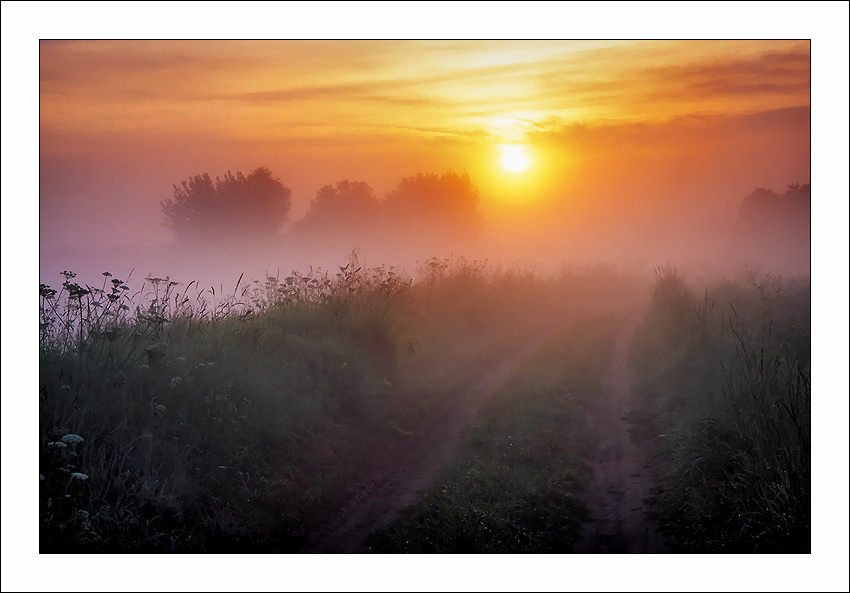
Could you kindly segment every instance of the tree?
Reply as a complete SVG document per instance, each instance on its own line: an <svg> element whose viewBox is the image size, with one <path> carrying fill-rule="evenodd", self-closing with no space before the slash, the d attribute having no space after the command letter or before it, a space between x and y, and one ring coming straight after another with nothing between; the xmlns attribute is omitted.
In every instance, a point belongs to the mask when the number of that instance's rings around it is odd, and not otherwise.
<svg viewBox="0 0 850 593"><path fill-rule="evenodd" d="M809 222L811 195L810 184L793 183L788 185L784 194L779 194L770 189L762 188L757 188L742 200L739 206L739 220L749 228L782 231L797 228L808 228Z"/></svg>
<svg viewBox="0 0 850 593"><path fill-rule="evenodd" d="M474 222L479 201L479 192L466 173L461 174L449 172L440 176L433 174L422 174L402 179L395 189L386 196L384 207L389 217L397 221L422 222L440 226L468 225Z"/></svg>
<svg viewBox="0 0 850 593"><path fill-rule="evenodd" d="M229 172L222 178L217 177L214 184L208 173L197 175L181 183L180 187L174 185L174 197L160 203L166 219L164 225L175 233L178 241L209 241L257 239L273 237L287 218L291 207L291 191L265 167L258 167L246 177L239 171L235 176Z"/></svg>
<svg viewBox="0 0 850 593"><path fill-rule="evenodd" d="M380 214L380 204L371 187L366 182L342 180L333 185L327 185L319 189L311 202L309 210L305 217L294 224L291 232L295 235L303 235L307 233L332 233L350 235L355 235L374 226Z"/></svg>

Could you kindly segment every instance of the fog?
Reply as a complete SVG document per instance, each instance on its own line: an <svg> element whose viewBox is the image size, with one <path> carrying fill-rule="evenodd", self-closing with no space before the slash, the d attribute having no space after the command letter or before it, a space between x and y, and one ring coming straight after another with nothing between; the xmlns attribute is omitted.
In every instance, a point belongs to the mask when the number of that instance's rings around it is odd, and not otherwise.
<svg viewBox="0 0 850 593"><path fill-rule="evenodd" d="M327 158L319 165L313 156L290 151L282 161L280 155L200 144L190 153L190 144L164 145L157 152L141 141L131 145L135 160L120 153L43 155L40 171L40 283L59 285L63 269L76 272L79 282L99 287L104 271L139 281L149 275L226 290L235 284L299 270L343 266L355 249L363 262L412 269L428 258L467 257L501 263L520 262L544 271L564 261L591 262L603 260L627 266L649 266L661 262L697 265L712 273L733 273L748 268L793 275L809 273L810 246L808 197L791 206L782 200L788 185L810 183L808 108L794 108L742 117L674 119L664 123L588 127L562 125L527 137L537 149L535 166L510 178L493 163L478 163L454 149L439 159L429 150L418 164L411 148L384 160L379 146L370 160L352 147L350 160ZM263 213L263 202L241 204L239 194L228 198L231 210L209 207L205 236L178 236L168 227L163 203L174 198L175 186L206 173L211 179L246 174L264 166L287 192L285 210ZM742 202L760 187L766 190L757 205L741 215ZM465 179L468 187L439 186L440 179ZM248 216L238 231L232 227L241 215ZM341 181L362 189L342 191Z"/></svg>

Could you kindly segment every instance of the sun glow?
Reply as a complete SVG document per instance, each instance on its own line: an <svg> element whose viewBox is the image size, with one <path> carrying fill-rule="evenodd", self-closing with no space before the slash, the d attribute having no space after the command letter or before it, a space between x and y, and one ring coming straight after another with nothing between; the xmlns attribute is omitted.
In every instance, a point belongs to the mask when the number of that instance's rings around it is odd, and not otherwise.
<svg viewBox="0 0 850 593"><path fill-rule="evenodd" d="M499 146L501 153L501 163L503 168L509 171L516 172L522 171L528 168L530 164L530 160L525 146L519 145L511 145L503 144Z"/></svg>

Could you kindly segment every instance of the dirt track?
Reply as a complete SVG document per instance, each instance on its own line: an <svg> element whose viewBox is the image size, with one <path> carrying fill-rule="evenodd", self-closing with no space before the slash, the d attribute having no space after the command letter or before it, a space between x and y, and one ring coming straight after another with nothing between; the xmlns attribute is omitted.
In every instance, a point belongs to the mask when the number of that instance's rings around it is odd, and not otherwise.
<svg viewBox="0 0 850 593"><path fill-rule="evenodd" d="M655 482L653 474L651 444L633 436L628 418L632 403L631 388L632 378L628 362L629 349L635 331L643 319L643 314L638 313L630 317L616 335L611 359L597 407L588 417L591 433L590 445L585 452L585 461L593 470L594 476L587 501L595 521L584 526L584 534L574 550L580 553L656 553L664 551L663 542L654 521L648 517L644 502Z"/></svg>
<svg viewBox="0 0 850 593"><path fill-rule="evenodd" d="M629 432L630 390L631 377L628 367L628 353L631 339L643 316L638 314L629 318L616 335L611 361L597 408L587 418L591 431L591 444L585 452L586 462L595 472L587 503L596 521L585 526L583 536L574 550L580 553L613 552L663 552L663 545L656 527L645 511L644 504L653 480L649 472L651 456L648 443L634 442ZM363 543L369 534L391 523L398 513L416 500L417 494L431 482L438 470L453 459L462 431L474 418L481 403L494 393L526 359L532 355L554 334L554 330L537 337L499 363L427 425L417 430L411 442L388 458L378 461L367 478L350 488L338 511L326 520L310 539L312 551L320 553L352 553L362 551Z"/></svg>
<svg viewBox="0 0 850 593"><path fill-rule="evenodd" d="M374 531L388 525L400 511L414 502L418 493L430 483L438 470L453 459L463 430L474 418L481 403L493 394L523 362L538 350L556 332L550 331L527 342L524 347L508 356L481 378L459 398L446 407L435 419L416 431L411 444L396 453L391 460L383 460L366 479L350 489L338 512L319 529L311 539L314 553L358 552L367 536Z"/></svg>

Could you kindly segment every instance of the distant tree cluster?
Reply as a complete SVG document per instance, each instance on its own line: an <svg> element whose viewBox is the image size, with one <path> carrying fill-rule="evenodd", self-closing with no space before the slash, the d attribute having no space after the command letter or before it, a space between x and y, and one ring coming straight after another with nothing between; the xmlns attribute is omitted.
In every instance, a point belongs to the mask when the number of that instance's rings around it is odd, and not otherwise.
<svg viewBox="0 0 850 593"><path fill-rule="evenodd" d="M795 183L788 186L784 193L780 194L769 189L758 188L743 199L739 207L738 244L743 254L755 259L775 270L787 270L789 274L806 273L810 270L811 244L811 195L810 184L802 185Z"/></svg>
<svg viewBox="0 0 850 593"><path fill-rule="evenodd" d="M265 167L258 167L246 177L239 171L235 176L229 172L222 178L217 177L214 183L209 174L196 175L178 186L174 185L173 199L167 199L160 204L165 217L165 226L173 231L179 241L200 241L244 240L248 238L272 238L287 219L291 205L291 191Z"/></svg>
<svg viewBox="0 0 850 593"><path fill-rule="evenodd" d="M450 172L439 176L435 174L422 174L402 179L395 189L386 196L384 206L390 218L397 220L417 220L432 223L447 222L463 224L473 221L479 201L479 193L467 174L462 175Z"/></svg>
<svg viewBox="0 0 850 593"><path fill-rule="evenodd" d="M426 233L436 230L463 231L471 229L477 219L479 192L467 174L448 173L442 174L420 174L405 178L381 202L367 182L343 180L318 190L305 217L292 225L288 235L297 240L319 237L346 241L379 233L385 236L394 233ZM161 203L166 225L180 241L214 240L246 236L273 237L286 221L290 210L290 191L265 167L259 167L246 177L239 173L212 181L209 174L197 175L174 187L174 197Z"/></svg>
<svg viewBox="0 0 850 593"><path fill-rule="evenodd" d="M808 229L810 224L811 192L810 184L803 184L795 183L788 186L783 194L779 194L770 189L758 188L742 200L739 207L739 218L743 225L747 228L759 231L778 232L792 231L803 228Z"/></svg>
<svg viewBox="0 0 850 593"><path fill-rule="evenodd" d="M378 222L381 216L381 204L371 187L365 182L344 180L332 185L327 185L319 189L311 202L310 209L304 218L294 223L291 234L298 236L306 236L317 233L346 233L358 228L370 227Z"/></svg>

